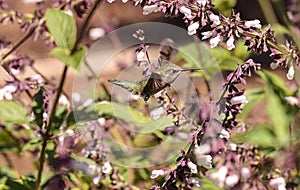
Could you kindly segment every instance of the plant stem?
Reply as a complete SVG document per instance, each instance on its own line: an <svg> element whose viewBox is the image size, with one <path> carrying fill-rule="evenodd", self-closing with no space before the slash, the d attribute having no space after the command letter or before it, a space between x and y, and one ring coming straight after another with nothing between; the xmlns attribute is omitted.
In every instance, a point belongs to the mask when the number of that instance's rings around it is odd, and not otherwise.
<svg viewBox="0 0 300 190"><path fill-rule="evenodd" d="M49 139L51 126L56 112L56 106L57 108L59 98L62 91L63 85L66 78L66 76L68 68L69 67L65 66L64 69L60 82L56 95L54 101L52 109L50 113L48 125L46 127L46 131L43 137L44 138L43 140L42 147L39 160L39 167L37 179L36 183L35 190L38 190L40 187L41 180L42 176L42 172L44 167L45 158L46 150L47 143Z"/></svg>
<svg viewBox="0 0 300 190"><path fill-rule="evenodd" d="M40 188L41 183L43 168L44 168L46 151L47 144L50 136L51 126L55 117L56 110L60 96L62 92L63 86L66 79L68 68L69 67L65 66L63 71L57 91L49 117L48 123L46 127L46 131L43 136L42 148L41 151L39 161L39 167L37 179L35 186L35 190L41 189ZM93 14L98 6L102 1L103 0L97 0L94 4L92 8L90 10L85 20L84 21L83 25L80 30L80 32L76 40L76 42L72 52L73 53L75 52L84 35L85 30L87 27L93 15Z"/></svg>

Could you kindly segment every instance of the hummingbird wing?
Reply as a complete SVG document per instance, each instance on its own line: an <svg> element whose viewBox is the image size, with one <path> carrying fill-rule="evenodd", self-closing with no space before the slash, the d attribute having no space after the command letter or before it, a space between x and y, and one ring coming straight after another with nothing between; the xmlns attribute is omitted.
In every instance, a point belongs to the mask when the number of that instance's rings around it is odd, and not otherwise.
<svg viewBox="0 0 300 190"><path fill-rule="evenodd" d="M159 66L161 66L169 62L171 58L177 51L175 48L175 44L174 42L171 38L167 38L162 41L159 49L159 53L158 60Z"/></svg>
<svg viewBox="0 0 300 190"><path fill-rule="evenodd" d="M156 73L152 73L149 78L141 93L142 98L143 96L144 101L147 101L151 95L153 95L160 91L169 85L169 84L163 81L160 75Z"/></svg>

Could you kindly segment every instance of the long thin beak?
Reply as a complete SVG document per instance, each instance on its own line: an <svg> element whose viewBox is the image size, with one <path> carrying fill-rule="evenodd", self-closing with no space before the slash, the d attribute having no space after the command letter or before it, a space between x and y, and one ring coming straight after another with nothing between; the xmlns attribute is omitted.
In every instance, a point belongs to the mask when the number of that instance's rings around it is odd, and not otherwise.
<svg viewBox="0 0 300 190"><path fill-rule="evenodd" d="M192 71L204 70L200 68L185 68L180 70L181 71L191 71L194 72Z"/></svg>

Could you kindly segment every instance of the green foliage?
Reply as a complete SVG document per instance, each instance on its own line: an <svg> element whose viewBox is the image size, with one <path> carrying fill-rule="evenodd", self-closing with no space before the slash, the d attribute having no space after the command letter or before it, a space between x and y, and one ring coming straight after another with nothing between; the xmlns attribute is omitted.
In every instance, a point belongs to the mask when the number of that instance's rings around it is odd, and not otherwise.
<svg viewBox="0 0 300 190"><path fill-rule="evenodd" d="M247 97L248 103L243 106L243 112L238 115L238 119L239 118L243 120L246 120L248 116L256 105L262 101L263 101L266 95L265 94L264 90L260 88L256 88L258 89L247 89L245 93L246 97Z"/></svg>
<svg viewBox="0 0 300 190"><path fill-rule="evenodd" d="M20 124L22 124L29 123L29 119L27 110L21 105L18 103L14 101L4 100L0 100L0 121L5 122Z"/></svg>
<svg viewBox="0 0 300 190"><path fill-rule="evenodd" d="M46 24L49 31L53 37L55 42L57 46L63 49L72 50L74 47L76 40L76 26L75 19L71 16L67 14L63 11L61 10L52 9L48 9L46 13Z"/></svg>
<svg viewBox="0 0 300 190"><path fill-rule="evenodd" d="M59 59L67 65L77 69L81 61L86 53L86 47L83 46L76 49L75 45L76 41L76 23L74 18L62 11L53 9L48 9L46 13L46 24L50 32L53 37L55 42L58 47L53 49L51 52L51 54Z"/></svg>
<svg viewBox="0 0 300 190"><path fill-rule="evenodd" d="M76 69L77 69L83 58L86 53L87 50L86 47L81 47L74 52L71 51L73 50L67 49L66 49L58 47L53 49L50 54L56 57L66 64L68 66L70 66Z"/></svg>
<svg viewBox="0 0 300 190"><path fill-rule="evenodd" d="M135 125L141 127L140 130L141 133L149 131L152 131L158 127L156 126L167 126L172 125L172 120L168 117L162 117L156 120L154 120L149 117L144 115L139 111L133 108L119 103L113 102L108 102L104 101L106 102L101 102L84 108L80 108L74 111L69 114L67 123L70 125L74 124L75 122L88 121L94 120L100 117L111 118L116 118L121 120Z"/></svg>
<svg viewBox="0 0 300 190"><path fill-rule="evenodd" d="M43 94L44 94L44 90L43 88L39 88L41 89L34 95L32 105L32 110L34 114L34 122L40 127L44 126L43 125L43 115L45 107L43 99L44 99Z"/></svg>
<svg viewBox="0 0 300 190"><path fill-rule="evenodd" d="M290 139L289 130L290 125L292 120L295 116L296 113L290 109L292 107L285 102L285 97L292 95L291 90L287 89L282 79L275 75L267 71L259 72L260 77L261 75L262 80L265 85L265 91L267 99L266 98L267 104L267 111L273 125L274 134L276 135L278 142L284 146L288 145Z"/></svg>

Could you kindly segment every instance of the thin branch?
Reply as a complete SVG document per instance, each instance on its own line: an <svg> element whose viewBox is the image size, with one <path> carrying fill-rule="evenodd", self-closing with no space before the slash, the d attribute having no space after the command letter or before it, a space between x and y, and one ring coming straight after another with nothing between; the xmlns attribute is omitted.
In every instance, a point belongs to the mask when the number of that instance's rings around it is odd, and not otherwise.
<svg viewBox="0 0 300 190"><path fill-rule="evenodd" d="M63 87L66 77L68 69L68 68L69 67L65 66L61 77L60 82L53 104L49 117L49 121L46 127L46 131L43 137L42 149L41 150L39 162L39 167L37 179L35 187L35 190L36 190L40 189L40 185L42 177L43 168L44 168L45 159L47 143L49 139L50 136L51 126L55 117L56 109L58 104L59 98L62 92ZM76 40L76 42L72 52L73 53L75 52L84 35L84 33L93 15L93 14L98 6L102 1L103 0L97 0L94 4L92 8L90 10L87 16L84 21L82 28L81 26L80 32Z"/></svg>

